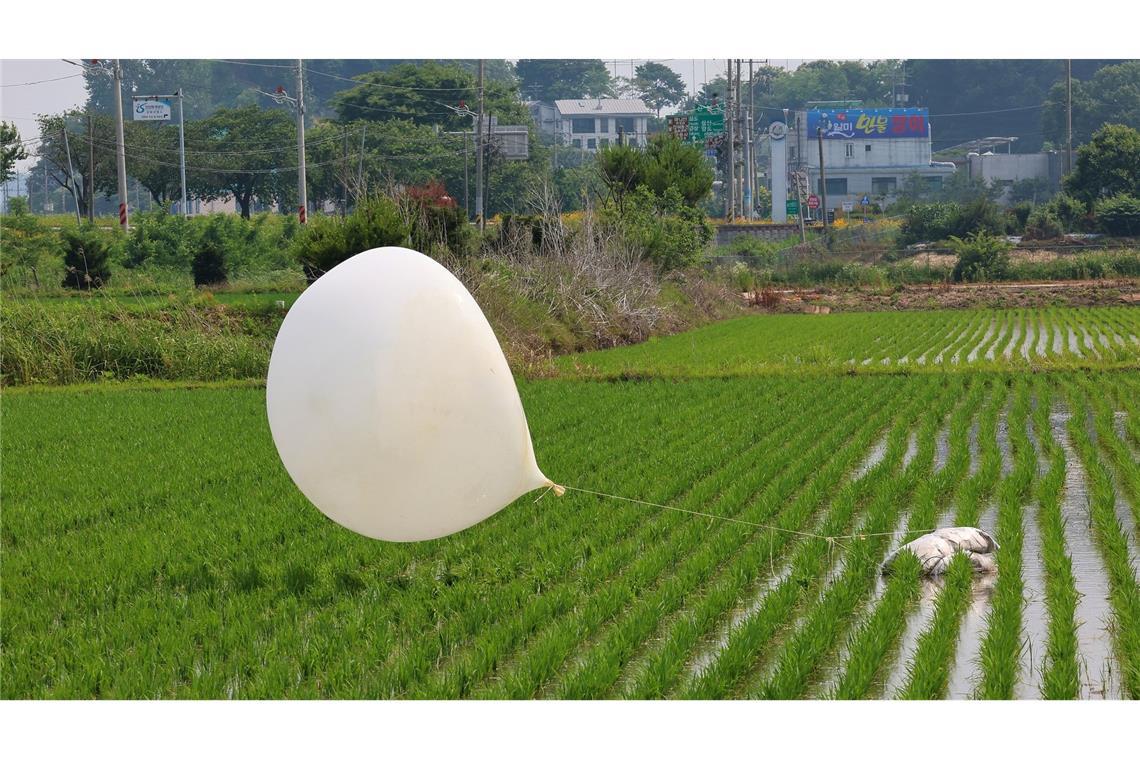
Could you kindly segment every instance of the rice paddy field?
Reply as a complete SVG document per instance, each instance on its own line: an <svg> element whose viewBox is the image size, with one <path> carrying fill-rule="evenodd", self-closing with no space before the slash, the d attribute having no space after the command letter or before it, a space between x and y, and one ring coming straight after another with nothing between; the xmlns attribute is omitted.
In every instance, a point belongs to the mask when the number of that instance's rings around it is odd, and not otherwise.
<svg viewBox="0 0 1140 760"><path fill-rule="evenodd" d="M126 384L5 391L3 396L0 692L4 698L228 698L1111 699L1140 697L1140 310L1117 308L748 317L632 347L563 358L560 378L519 382L540 466L565 485L730 518L721 520L573 491L562 497L529 495L474 528L438 541L396 545L367 540L329 522L298 493L277 458L266 423L264 388L257 385L178 388ZM976 576L965 562L933 581L904 559L884 578L878 564L908 536L953 524L980 526L999 541L996 575Z"/></svg>

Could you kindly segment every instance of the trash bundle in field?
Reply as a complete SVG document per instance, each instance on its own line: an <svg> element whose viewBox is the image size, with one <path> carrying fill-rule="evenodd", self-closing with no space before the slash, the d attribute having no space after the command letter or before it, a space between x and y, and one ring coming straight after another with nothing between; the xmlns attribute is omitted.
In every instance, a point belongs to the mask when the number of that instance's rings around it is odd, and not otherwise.
<svg viewBox="0 0 1140 760"><path fill-rule="evenodd" d="M968 527L949 527L939 529L901 546L888 556L882 566L882 572L889 572L894 561L903 552L910 552L918 558L924 574L933 576L945 574L955 554L960 553L966 554L976 572L989 573L996 569L993 553L999 546L992 536L978 528Z"/></svg>

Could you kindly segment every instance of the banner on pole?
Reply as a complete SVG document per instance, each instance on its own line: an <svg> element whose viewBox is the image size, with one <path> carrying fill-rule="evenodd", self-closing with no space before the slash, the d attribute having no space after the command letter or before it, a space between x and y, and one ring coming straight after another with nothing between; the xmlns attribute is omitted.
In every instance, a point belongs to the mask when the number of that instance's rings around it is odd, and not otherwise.
<svg viewBox="0 0 1140 760"><path fill-rule="evenodd" d="M170 121L172 113L172 98L157 98L151 97L145 98L133 97L133 121Z"/></svg>

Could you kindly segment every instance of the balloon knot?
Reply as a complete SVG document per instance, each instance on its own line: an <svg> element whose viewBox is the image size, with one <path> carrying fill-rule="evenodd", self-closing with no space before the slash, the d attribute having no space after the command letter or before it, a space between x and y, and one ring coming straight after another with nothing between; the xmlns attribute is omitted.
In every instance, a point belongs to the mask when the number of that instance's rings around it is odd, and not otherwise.
<svg viewBox="0 0 1140 760"><path fill-rule="evenodd" d="M564 486L556 484L552 484L551 488L552 488L555 494L560 497L564 495L567 489Z"/></svg>

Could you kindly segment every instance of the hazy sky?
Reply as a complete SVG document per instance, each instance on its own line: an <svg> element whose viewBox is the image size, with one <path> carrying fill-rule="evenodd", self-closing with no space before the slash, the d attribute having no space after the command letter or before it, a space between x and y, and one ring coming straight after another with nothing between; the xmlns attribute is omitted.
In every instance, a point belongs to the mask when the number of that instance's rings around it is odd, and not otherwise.
<svg viewBox="0 0 1140 760"><path fill-rule="evenodd" d="M0 60L0 120L15 122L23 139L36 136L35 114L55 113L81 105L87 97L80 68L57 59L29 60ZM679 74L690 92L726 72L726 59L654 59L666 64ZM647 59L603 59L612 75L632 78L634 68ZM773 65L792 69L803 61L798 59L788 60L770 60ZM34 161L26 160L17 167L22 171Z"/></svg>

